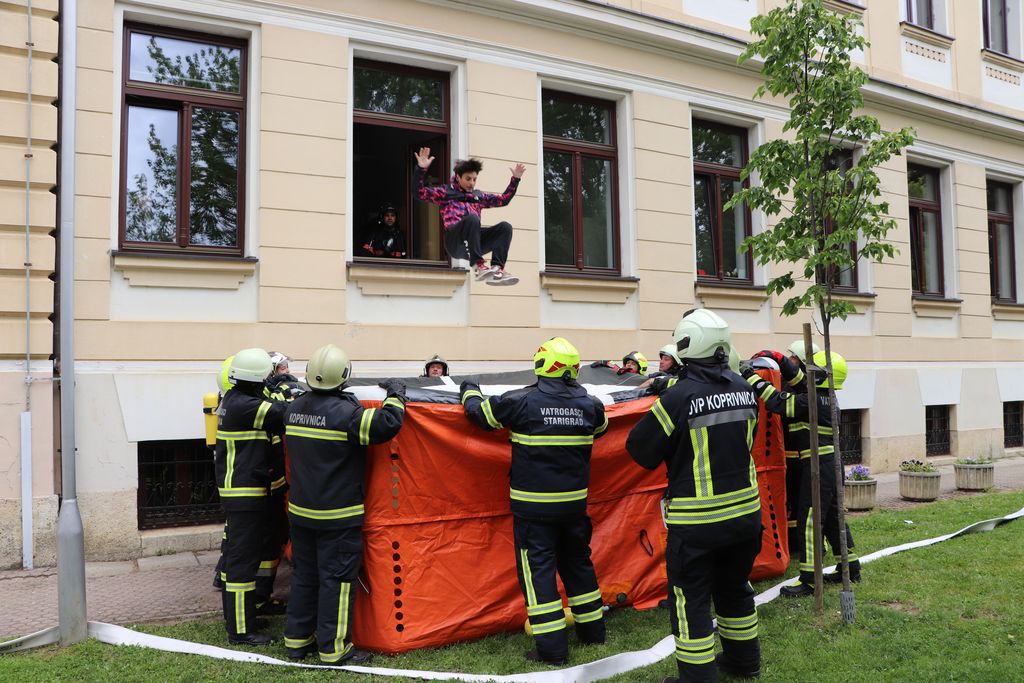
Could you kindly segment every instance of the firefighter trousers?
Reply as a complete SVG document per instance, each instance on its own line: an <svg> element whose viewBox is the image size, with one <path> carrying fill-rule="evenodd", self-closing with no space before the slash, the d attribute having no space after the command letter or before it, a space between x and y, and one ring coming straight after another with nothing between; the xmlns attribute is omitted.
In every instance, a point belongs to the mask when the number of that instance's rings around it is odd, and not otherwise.
<svg viewBox="0 0 1024 683"><path fill-rule="evenodd" d="M291 590L284 633L286 648L299 649L317 643L321 662L337 663L347 656L353 648L351 636L358 575L361 564L363 547L361 527L321 528L295 524L293 519L291 530L293 570Z"/></svg>
<svg viewBox="0 0 1024 683"><path fill-rule="evenodd" d="M666 551L669 609L680 681L687 682L714 683L717 679L711 606L713 600L725 660L739 668L758 669L760 664L758 622L749 575L761 544L760 534L741 533L740 540L729 541L737 535L723 531L715 543L694 542L692 533L670 526Z"/></svg>
<svg viewBox="0 0 1024 683"><path fill-rule="evenodd" d="M786 451L786 475L785 479L788 547L791 554L796 552L800 542L801 536L799 521L799 506L801 486L801 463L798 453Z"/></svg>
<svg viewBox="0 0 1024 683"><path fill-rule="evenodd" d="M256 592L256 577L260 561L261 551L267 531L267 512L265 508L256 510L226 511L226 524L230 530L223 544L223 568L221 576L224 586L222 598L226 630L230 636L255 632Z"/></svg>
<svg viewBox="0 0 1024 683"><path fill-rule="evenodd" d="M802 458L801 463L801 485L798 515L801 538L799 543L800 581L809 584L814 584L814 543L811 488L810 458ZM820 499L823 513L821 517L822 535L829 545L833 554L838 562L840 553L840 533L838 513L838 503L834 456L827 455L820 458ZM854 543L848 524L845 528L851 575L858 576L860 571L858 555L853 551Z"/></svg>
<svg viewBox="0 0 1024 683"><path fill-rule="evenodd" d="M591 557L590 545L592 528L589 516L582 516L563 519L536 520L514 517L513 525L518 579L526 602L528 618L532 627L538 654L542 660L553 661L564 660L568 655L567 625L561 596L556 583L556 575L561 578L574 619L578 638L584 643L603 643L605 639L605 626L603 618L603 605Z"/></svg>
<svg viewBox="0 0 1024 683"><path fill-rule="evenodd" d="M283 547L288 542L289 528L285 494L284 489L279 489L267 497L268 505L268 528L265 536L260 558L256 581L256 601L259 608L269 600L272 594Z"/></svg>

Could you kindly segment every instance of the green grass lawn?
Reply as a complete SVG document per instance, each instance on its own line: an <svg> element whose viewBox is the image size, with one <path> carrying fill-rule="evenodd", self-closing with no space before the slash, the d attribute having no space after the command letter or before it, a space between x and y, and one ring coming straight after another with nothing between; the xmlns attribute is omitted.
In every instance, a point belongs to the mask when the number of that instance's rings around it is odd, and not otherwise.
<svg viewBox="0 0 1024 683"><path fill-rule="evenodd" d="M864 582L856 586L857 622L850 626L841 625L837 587L826 588L824 615L815 615L812 599L788 600L781 598L760 608L764 681L866 682L883 681L1024 681L1024 588L1024 521L1015 521L987 533L970 535L923 549L909 551L864 566ZM63 650L52 647L27 653L0 657L0 680L43 681L248 681L260 675L282 680L335 681L384 680L338 672L267 667L128 647L114 647L91 641ZM977 520L1003 516L1024 506L1024 491L976 496L905 509L853 516L850 521L860 553L952 532ZM501 674L539 670L521 657L532 644L524 633L496 635L480 641L374 659L375 666ZM572 662L588 661L626 650L646 649L668 634L668 615L660 609L642 612L626 609L608 614L609 642L603 646L571 647ZM136 629L154 634L223 646L225 632L219 619L168 626L139 625ZM658 681L675 670L673 659L613 678L618 682ZM254 650L284 658L283 645ZM754 585L758 592L779 581L774 579ZM281 618L275 619L271 631L281 632Z"/></svg>

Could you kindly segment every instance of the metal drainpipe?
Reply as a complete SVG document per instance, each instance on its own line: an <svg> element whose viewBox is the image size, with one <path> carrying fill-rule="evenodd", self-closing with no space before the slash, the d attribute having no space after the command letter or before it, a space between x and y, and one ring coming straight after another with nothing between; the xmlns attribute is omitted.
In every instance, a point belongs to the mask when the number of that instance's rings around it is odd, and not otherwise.
<svg viewBox="0 0 1024 683"><path fill-rule="evenodd" d="M59 242L60 256L59 291L59 355L62 497L57 523L58 605L61 644L66 646L87 638L86 595L83 525L77 502L75 418L75 371L73 337L74 256L75 156L77 9L76 0L61 0L59 11L60 25L59 71L60 75L60 118L58 153L60 174L59 191Z"/></svg>
<svg viewBox="0 0 1024 683"><path fill-rule="evenodd" d="M33 59L32 12L32 0L27 0L27 33L26 37L27 57L26 86L26 150L24 155L25 175L25 254L24 258L25 280L25 408L20 417L22 544L23 569L32 569L34 563L32 465L32 429L31 392L33 379L31 373L31 234L30 225L31 163L33 158L32 139L32 97L33 93L32 68Z"/></svg>

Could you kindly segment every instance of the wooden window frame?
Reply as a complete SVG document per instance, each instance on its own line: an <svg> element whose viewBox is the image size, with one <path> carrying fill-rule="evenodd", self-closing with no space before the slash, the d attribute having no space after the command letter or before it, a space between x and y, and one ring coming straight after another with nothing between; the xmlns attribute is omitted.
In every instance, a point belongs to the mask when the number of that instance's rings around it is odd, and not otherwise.
<svg viewBox="0 0 1024 683"><path fill-rule="evenodd" d="M712 200L712 239L715 251L715 274L696 275L698 282L729 284L740 286L753 286L753 259L749 249L744 254L746 261L748 275L744 278L724 276L723 215L721 193L721 179L725 179L741 181L744 188L749 188L749 180L743 180L740 175L749 158L749 145L747 129L704 119L693 119L691 130L699 126L719 130L738 135L741 143L741 164L738 168L699 160L694 155L693 162L693 170L695 181L697 175L711 176ZM744 205L745 228L744 240L752 236L752 216L748 206ZM694 243L696 252L696 234L694 234Z"/></svg>
<svg viewBox="0 0 1024 683"><path fill-rule="evenodd" d="M995 212L987 209L991 292L992 300L1001 303L1016 303L1017 286L1016 259L1016 234L1012 204L1013 198L1013 184L988 180L988 184L1001 186L1009 192L1011 205L1009 214ZM999 249L996 228L997 224L1010 224L1010 291L1009 296L1000 296L998 289L1000 272L999 267Z"/></svg>
<svg viewBox="0 0 1024 683"><path fill-rule="evenodd" d="M550 96L557 100L591 104L605 109L609 112L610 140L608 144L569 140L561 137L544 135L542 121L542 167L544 153L549 151L571 154L573 161L573 221L574 265L545 263L545 272L554 273L585 274L617 276L621 273L621 238L619 212L619 186L616 105L614 101L580 95L563 91L544 89L541 95L541 103ZM611 217L612 267L586 266L583 229L582 164L584 157L611 162Z"/></svg>
<svg viewBox="0 0 1024 683"><path fill-rule="evenodd" d="M248 40L219 35L157 26L142 23L126 22L123 27L121 97L118 243L121 250L134 253L183 254L203 254L242 257L245 251L248 84ZM129 241L125 237L127 204L128 110L132 105L178 111L179 116L178 127L178 184L176 194L176 240L172 243ZM190 214L189 202L191 179L191 112L194 105L238 112L239 118L237 164L237 193L239 198L236 216L236 245L231 247L189 244ZM141 33L158 37L196 41L240 50L240 77L238 94L223 93L178 86L130 80L131 33Z"/></svg>
<svg viewBox="0 0 1024 683"><path fill-rule="evenodd" d="M353 125L360 124L413 130L447 137L447 148L434 150L436 168L450 169L449 161L451 141L451 78L450 72L365 58L358 58L353 61L353 80L357 68L367 68L399 74L440 80L441 86L443 119L439 121L408 116L357 109L353 100L352 117ZM423 265L434 266L447 262L444 246L444 225L440 224L442 251L439 259L388 258L365 256L353 252L353 261L361 263L385 263L391 265ZM414 205L411 173L406 173L407 185L399 206L407 218L403 223L407 250L411 255ZM441 178L447 183L447 171L440 174Z"/></svg>
<svg viewBox="0 0 1024 683"><path fill-rule="evenodd" d="M835 281L833 284L833 291L844 293L856 293L860 291L859 286L860 286L858 262L858 251L856 239L848 243L848 250L853 262L852 270L853 280L853 285L843 285ZM852 168L853 162L853 154L854 150L841 148L837 148L834 153L843 155L844 164L847 160ZM834 228L834 221L832 216L825 217L825 233L826 237L830 234ZM837 271L833 276L834 281L839 279ZM836 271L835 266L830 269Z"/></svg>
<svg viewBox="0 0 1024 683"><path fill-rule="evenodd" d="M1009 54L1009 28L1007 0L983 0L982 14L983 24L984 45L985 49L1002 54ZM993 3L999 3L1002 8L1004 20L1002 30L1002 39L1003 49L997 49L992 46L991 33L991 14Z"/></svg>
<svg viewBox="0 0 1024 683"><path fill-rule="evenodd" d="M930 30L935 31L935 0L928 0L927 7L927 14L926 21L921 21L916 14L916 0L906 0L907 18L908 23Z"/></svg>
<svg viewBox="0 0 1024 683"><path fill-rule="evenodd" d="M944 241L941 205L941 174L939 169L918 164L909 164L934 176L938 199L934 201L915 198L908 198L911 236L911 267L917 269L918 287L912 293L919 296L944 298L945 292ZM938 264L938 291L926 291L924 287L926 267L923 257L922 235L923 231L922 221L920 217L921 213L931 213L935 215L938 228L938 242L937 246ZM915 239L916 235L916 249L914 249Z"/></svg>

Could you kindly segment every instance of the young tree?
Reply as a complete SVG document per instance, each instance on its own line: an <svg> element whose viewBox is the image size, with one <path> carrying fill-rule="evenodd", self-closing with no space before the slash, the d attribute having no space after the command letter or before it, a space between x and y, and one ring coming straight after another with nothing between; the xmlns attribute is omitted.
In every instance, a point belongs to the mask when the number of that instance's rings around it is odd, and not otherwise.
<svg viewBox="0 0 1024 683"><path fill-rule="evenodd" d="M793 315L805 308L816 308L822 324L834 432L839 508L842 512L842 468L839 441L839 411L832 374L830 324L836 318L845 319L855 307L834 294L838 278L861 258L880 262L896 253L885 237L895 226L887 203L881 200L880 180L874 169L902 151L915 139L911 128L885 133L875 117L857 113L864 103L861 89L870 77L851 62L851 54L868 46L858 29L860 19L826 8L821 0L788 0L785 6L751 20L751 33L756 37L739 57L741 64L755 57L761 59L764 82L755 92L755 99L768 95L787 98L791 115L783 128L786 138L769 141L755 150L742 174L744 179L756 172L760 182L735 194L726 206L727 210L742 203L777 219L773 228L748 238L744 243L759 263L789 264L792 269L775 275L767 284L769 294L790 294L783 306L783 315ZM841 533L844 586L849 591L845 533ZM853 163L839 163L838 149L857 149ZM800 293L794 273L802 268L802 279L811 283Z"/></svg>

